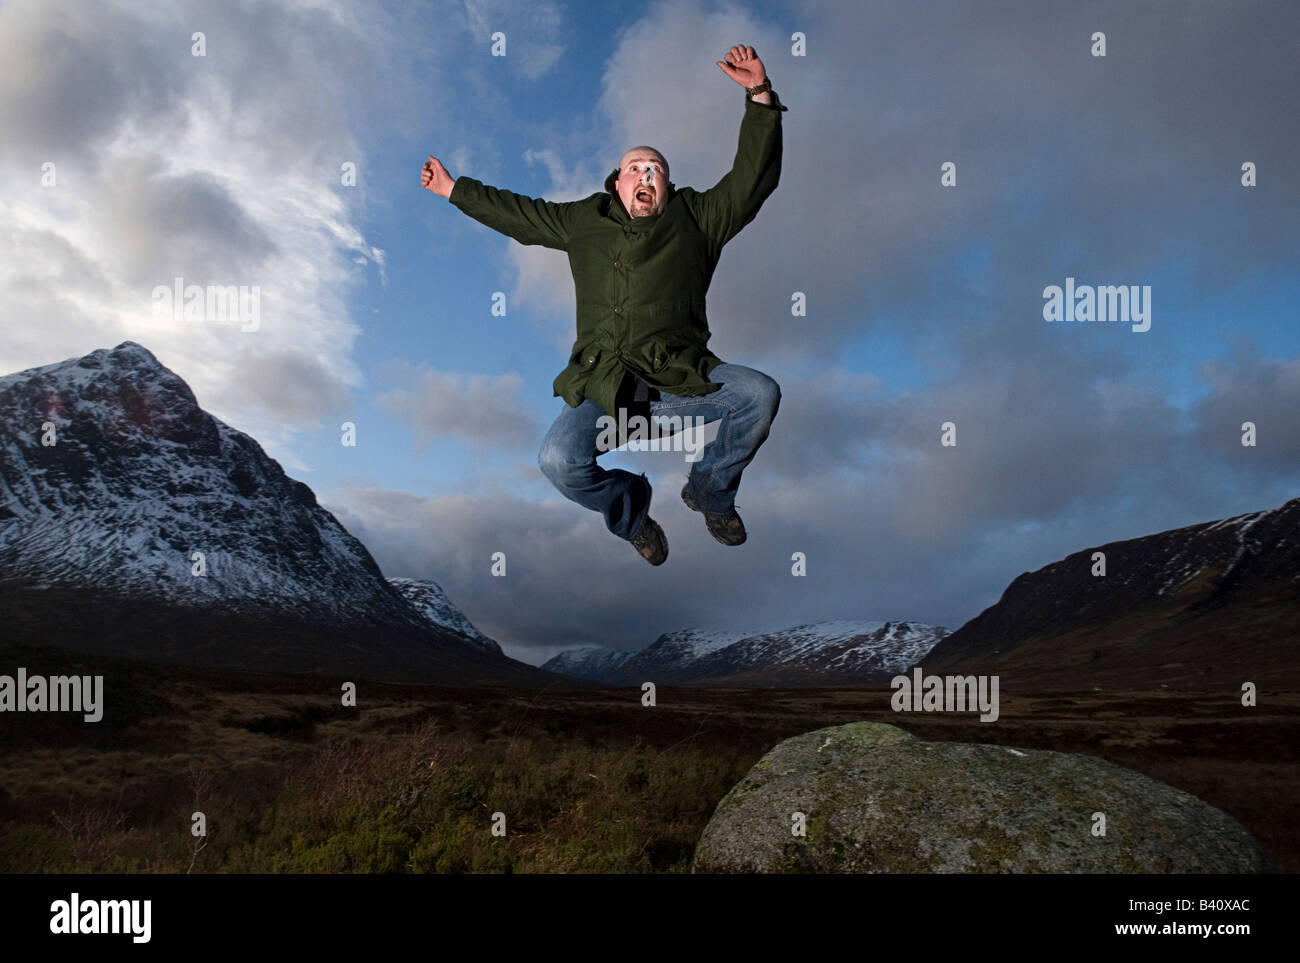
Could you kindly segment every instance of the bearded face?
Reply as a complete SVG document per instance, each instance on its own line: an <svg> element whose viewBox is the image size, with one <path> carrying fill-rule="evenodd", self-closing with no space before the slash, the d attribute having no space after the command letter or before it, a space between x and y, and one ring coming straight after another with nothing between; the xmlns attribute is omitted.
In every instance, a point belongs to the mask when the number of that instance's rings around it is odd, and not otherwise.
<svg viewBox="0 0 1300 963"><path fill-rule="evenodd" d="M663 157L655 152L635 149L625 154L620 164L620 174L614 183L625 208L632 217L648 216L659 213L664 209L668 187L667 164Z"/></svg>

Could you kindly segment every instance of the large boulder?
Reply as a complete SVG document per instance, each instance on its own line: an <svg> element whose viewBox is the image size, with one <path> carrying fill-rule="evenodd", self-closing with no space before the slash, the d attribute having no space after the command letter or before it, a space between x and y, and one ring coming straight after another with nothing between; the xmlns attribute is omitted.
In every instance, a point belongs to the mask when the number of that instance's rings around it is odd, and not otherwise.
<svg viewBox="0 0 1300 963"><path fill-rule="evenodd" d="M895 726L873 723L856 723L817 730L783 741L765 755L719 804L697 845L694 872L937 873L1235 873L1268 871L1268 864L1256 842L1234 818L1194 797L1132 770L1090 756L989 745L921 741ZM795 813L805 813L806 835L794 835ZM1105 835L1095 834L1097 812L1105 815Z"/></svg>

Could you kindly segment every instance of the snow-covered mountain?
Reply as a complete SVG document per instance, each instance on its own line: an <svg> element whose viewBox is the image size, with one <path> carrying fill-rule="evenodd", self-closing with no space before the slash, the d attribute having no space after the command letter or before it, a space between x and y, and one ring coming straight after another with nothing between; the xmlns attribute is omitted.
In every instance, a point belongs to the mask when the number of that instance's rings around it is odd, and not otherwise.
<svg viewBox="0 0 1300 963"><path fill-rule="evenodd" d="M672 631L660 635L652 645L633 654L621 667L620 677L630 679L634 676L644 676L644 680L653 680L668 674L677 675L686 671L698 660L736 643L750 635L744 631L690 628Z"/></svg>
<svg viewBox="0 0 1300 963"><path fill-rule="evenodd" d="M645 681L669 684L783 686L848 685L884 681L915 666L936 643L948 634L948 629L907 621L832 620L755 634L741 631L690 629L664 633L656 642L622 661L603 666L583 649L562 653L542 666L549 670L617 684L635 684Z"/></svg>
<svg viewBox="0 0 1300 963"><path fill-rule="evenodd" d="M495 641L479 632L459 608L450 601L440 585L430 580L420 580L401 577L388 577L387 581L396 588L413 607L433 624L456 633L490 653L501 655L502 651Z"/></svg>
<svg viewBox="0 0 1300 963"><path fill-rule="evenodd" d="M541 677L537 670L504 657L496 646L444 606L434 618L386 580L368 550L250 437L202 411L188 385L139 344L127 341L113 348L0 377L0 618L38 642L142 658L311 672L343 671L423 681L491 679L499 675Z"/></svg>
<svg viewBox="0 0 1300 963"><path fill-rule="evenodd" d="M588 645L566 650L553 657L541 665L542 669L564 675L596 681L600 681L626 662L634 653L628 651L612 650L601 646Z"/></svg>
<svg viewBox="0 0 1300 963"><path fill-rule="evenodd" d="M807 624L748 638L699 658L689 669L691 682L702 683L809 685L849 684L885 681L912 668L947 634L948 629L911 621L840 621Z"/></svg>
<svg viewBox="0 0 1300 963"><path fill-rule="evenodd" d="M136 343L125 342L113 349L0 377L0 417L5 439L0 471L0 567L49 584L85 584L187 604L266 605L355 619L391 618L403 599L387 587L368 551L323 508L307 486L289 478L250 436L229 427L201 410L187 384Z"/></svg>

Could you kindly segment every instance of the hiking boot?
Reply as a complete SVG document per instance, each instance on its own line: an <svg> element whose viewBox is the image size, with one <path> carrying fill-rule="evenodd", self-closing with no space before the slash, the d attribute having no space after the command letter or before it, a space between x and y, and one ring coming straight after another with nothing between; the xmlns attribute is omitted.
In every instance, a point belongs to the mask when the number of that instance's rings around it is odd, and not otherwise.
<svg viewBox="0 0 1300 963"><path fill-rule="evenodd" d="M707 528L711 535L720 543L730 546L740 545L746 540L747 535L743 522L734 509L725 514L707 512L697 506L689 496L689 481L683 487L681 495L683 501L689 509L704 514Z"/></svg>
<svg viewBox="0 0 1300 963"><path fill-rule="evenodd" d="M668 546L665 534L660 525L651 518L647 516L638 534L630 540L640 555L646 559L652 565L657 566L663 564L668 555Z"/></svg>

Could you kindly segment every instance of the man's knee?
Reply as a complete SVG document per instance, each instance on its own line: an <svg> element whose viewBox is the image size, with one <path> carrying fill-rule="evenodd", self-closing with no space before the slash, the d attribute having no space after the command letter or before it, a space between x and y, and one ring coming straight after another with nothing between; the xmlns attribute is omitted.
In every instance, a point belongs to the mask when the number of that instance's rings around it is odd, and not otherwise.
<svg viewBox="0 0 1300 963"><path fill-rule="evenodd" d="M754 376L751 380L751 397L754 408L758 413L757 423L762 426L762 433L756 441L756 446L762 445L769 436L771 426L779 409L781 397L780 385L769 376L760 372L754 372Z"/></svg>
<svg viewBox="0 0 1300 963"><path fill-rule="evenodd" d="M561 446L554 443L548 438L543 444L538 454L538 465L543 474L555 484L559 486L588 467L587 463L574 457L572 453L567 451Z"/></svg>
<svg viewBox="0 0 1300 963"><path fill-rule="evenodd" d="M563 457L562 452L548 441L543 443L538 455L538 464L542 473L553 480L557 475L563 471Z"/></svg>
<svg viewBox="0 0 1300 963"><path fill-rule="evenodd" d="M755 372L753 383L752 394L756 407L763 412L769 421L774 418L779 409L781 397L781 390L779 385L772 377L760 372Z"/></svg>
<svg viewBox="0 0 1300 963"><path fill-rule="evenodd" d="M774 416L779 407L781 392L779 384L768 375L755 369L737 365L728 365L723 383L731 386L743 399L744 406L768 416Z"/></svg>

